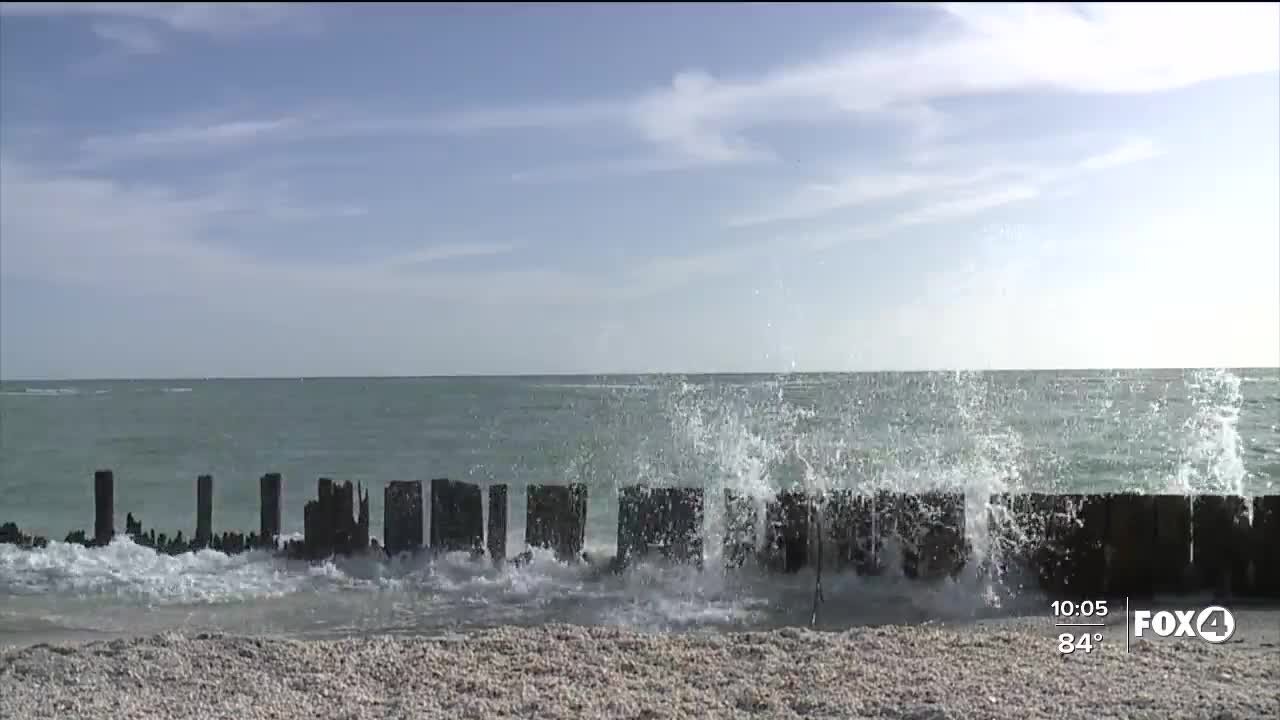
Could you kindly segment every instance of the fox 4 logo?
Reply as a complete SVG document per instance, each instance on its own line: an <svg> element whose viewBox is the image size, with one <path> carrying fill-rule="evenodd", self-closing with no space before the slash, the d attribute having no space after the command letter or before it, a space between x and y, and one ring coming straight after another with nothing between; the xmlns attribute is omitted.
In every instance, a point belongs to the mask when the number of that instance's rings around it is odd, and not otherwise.
<svg viewBox="0 0 1280 720"><path fill-rule="evenodd" d="M1236 622L1232 613L1223 606L1209 606L1198 610L1182 610L1164 611L1136 610L1133 614L1133 638L1143 638L1148 632L1160 637L1197 637L1209 643L1218 644L1227 642L1234 634L1236 627Z"/></svg>

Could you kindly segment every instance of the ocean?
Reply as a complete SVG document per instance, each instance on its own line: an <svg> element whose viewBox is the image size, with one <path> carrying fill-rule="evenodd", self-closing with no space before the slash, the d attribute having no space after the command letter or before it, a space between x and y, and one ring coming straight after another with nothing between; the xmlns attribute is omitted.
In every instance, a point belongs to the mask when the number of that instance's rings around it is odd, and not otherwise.
<svg viewBox="0 0 1280 720"><path fill-rule="evenodd" d="M303 507L321 475L370 487L372 535L380 536L384 482L442 477L512 486L509 548L523 546L524 483L584 482L589 486L587 549L609 554L615 540L616 486L639 483L732 487L760 493L793 486L898 489L963 488L971 510L978 510L992 491L1280 493L1280 369L1165 370L737 375L15 382L0 383L0 520L58 541L75 528L92 532L94 469L114 469L117 530L128 512L159 532L194 531L196 475L214 475L214 531L257 529L259 476L270 471L284 474L284 533L301 533ZM716 562L718 509L709 503L707 570L649 565L617 577L599 577L540 555L527 567L498 570L457 556L381 563L357 558L313 565L249 553L231 558L212 551L163 557L121 539L106 548L88 549L55 542L40 552L0 546L0 639L31 635L107 635L173 628L308 634L421 631L558 620L655 628L748 627L807 620L814 577L722 572ZM1017 595L969 571L958 579L927 587L899 578L828 577L825 616L830 620L925 619L983 612ZM970 512L968 532L981 552L982 513Z"/></svg>

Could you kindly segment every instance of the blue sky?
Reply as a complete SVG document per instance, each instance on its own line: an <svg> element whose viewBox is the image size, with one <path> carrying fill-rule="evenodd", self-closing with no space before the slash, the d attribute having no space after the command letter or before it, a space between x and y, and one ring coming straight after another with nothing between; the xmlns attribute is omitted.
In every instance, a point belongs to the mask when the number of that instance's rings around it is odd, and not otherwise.
<svg viewBox="0 0 1280 720"><path fill-rule="evenodd" d="M1275 5L726 5L470 6L0 3L0 375L6 378L254 376L492 373L1280 365L1280 12Z"/></svg>

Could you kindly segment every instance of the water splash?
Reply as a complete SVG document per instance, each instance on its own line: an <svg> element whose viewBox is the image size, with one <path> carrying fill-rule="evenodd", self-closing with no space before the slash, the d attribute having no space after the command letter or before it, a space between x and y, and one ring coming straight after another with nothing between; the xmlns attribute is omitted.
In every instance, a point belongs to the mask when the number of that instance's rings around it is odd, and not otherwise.
<svg viewBox="0 0 1280 720"><path fill-rule="evenodd" d="M1244 495L1246 476L1242 443L1238 428L1243 400L1240 376L1225 369L1193 371L1186 383L1193 410L1191 415L1183 424L1178 466L1171 480L1172 490L1183 493L1206 493Z"/></svg>

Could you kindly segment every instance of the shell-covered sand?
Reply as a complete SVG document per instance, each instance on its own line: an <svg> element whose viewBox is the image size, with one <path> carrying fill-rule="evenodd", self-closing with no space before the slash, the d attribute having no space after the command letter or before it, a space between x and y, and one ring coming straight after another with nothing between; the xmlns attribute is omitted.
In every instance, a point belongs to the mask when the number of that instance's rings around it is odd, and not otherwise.
<svg viewBox="0 0 1280 720"><path fill-rule="evenodd" d="M1122 645L1104 643L1088 655L1059 656L1053 639L1024 629L981 633L918 626L865 628L836 633L789 629L735 634L652 634L600 627L548 626L486 630L454 638L370 637L335 640L296 640L215 635L179 635L10 649L0 654L0 717L7 719L144 718L629 718L1011 718L1160 718L1280 718L1280 656L1275 649L1183 643L1138 644L1127 654Z"/></svg>

